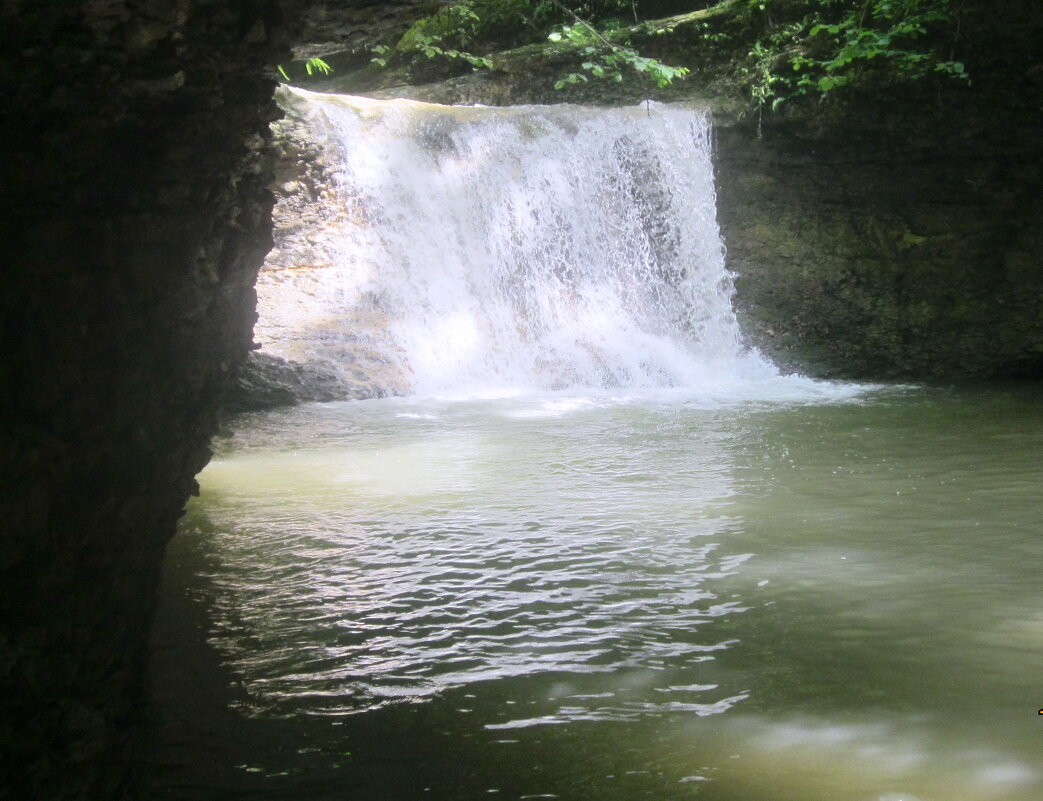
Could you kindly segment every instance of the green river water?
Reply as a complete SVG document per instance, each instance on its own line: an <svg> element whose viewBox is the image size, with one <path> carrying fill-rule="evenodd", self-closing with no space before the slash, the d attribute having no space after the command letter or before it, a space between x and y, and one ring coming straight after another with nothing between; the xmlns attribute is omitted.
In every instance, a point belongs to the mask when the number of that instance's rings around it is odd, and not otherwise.
<svg viewBox="0 0 1043 801"><path fill-rule="evenodd" d="M772 801L1037 801L1043 797L1043 459L1043 401L1037 387L947 388L822 386L761 401L668 394L553 393L486 400L398 399L312 405L240 418L218 449L169 554L152 662L156 732L151 774L158 798L383 801L506 799Z"/></svg>

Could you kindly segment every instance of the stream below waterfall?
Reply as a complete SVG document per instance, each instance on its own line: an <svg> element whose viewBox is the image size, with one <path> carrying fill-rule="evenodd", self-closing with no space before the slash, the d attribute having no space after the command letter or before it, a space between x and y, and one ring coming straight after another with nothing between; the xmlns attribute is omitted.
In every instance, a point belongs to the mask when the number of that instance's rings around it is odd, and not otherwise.
<svg viewBox="0 0 1043 801"><path fill-rule="evenodd" d="M374 801L555 798L606 801L697 798L715 801L1035 801L1042 796L1043 539L1040 518L1043 405L1037 395L1016 388L970 391L893 388L819 400L730 402L647 396L566 395L490 400L395 399L315 405L249 416L220 447L169 555L154 678L163 725L154 772L163 799L344 799Z"/></svg>
<svg viewBox="0 0 1043 801"><path fill-rule="evenodd" d="M1043 796L1043 514L1043 401L1037 387L939 388L832 383L785 375L743 344L715 216L710 125L698 110L671 107L463 109L296 94L285 101L309 118L339 176L320 244L328 264L261 275L259 337L273 352L360 372L394 396L240 415L223 435L168 554L153 646L153 785L156 797L173 801L472 801L479 798L584 801L1036 801Z"/></svg>

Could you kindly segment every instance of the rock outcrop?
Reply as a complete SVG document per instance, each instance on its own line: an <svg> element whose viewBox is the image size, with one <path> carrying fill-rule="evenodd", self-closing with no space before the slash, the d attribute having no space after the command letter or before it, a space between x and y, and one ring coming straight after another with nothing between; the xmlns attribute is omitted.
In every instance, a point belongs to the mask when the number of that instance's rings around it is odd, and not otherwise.
<svg viewBox="0 0 1043 801"><path fill-rule="evenodd" d="M1024 0L1004 0L995 4L967 4L960 52L974 71L971 85L910 86L882 95L866 92L841 105L806 106L785 114L723 122L717 135L719 215L732 269L738 273L737 301L754 341L778 359L818 375L923 380L1043 377L1043 143L1043 10Z"/></svg>
<svg viewBox="0 0 1043 801"><path fill-rule="evenodd" d="M766 131L761 139L747 126L717 132L719 219L728 250L729 267L737 273L736 302L752 341L783 364L820 376L876 379L953 380L1043 376L1043 205L1039 200L1043 177L1034 148L999 154L984 137L961 141L953 131L914 143L881 130L871 119L851 120L846 140L820 139L806 128ZM986 122L967 113L961 119L969 126Z"/></svg>
<svg viewBox="0 0 1043 801"><path fill-rule="evenodd" d="M253 352L239 369L235 385L224 405L224 410L230 413L256 411L295 405L307 402L325 402L343 400L358 400L379 397L388 394L386 390L365 379L351 381L321 363L291 361L269 354Z"/></svg>
<svg viewBox="0 0 1043 801"><path fill-rule="evenodd" d="M269 122L278 116L271 66L289 55L279 7L273 1L147 0L0 2L0 93L5 99L0 131L0 227L5 263L0 294L0 508L3 520L0 558L0 797L26 799L108 799L134 796L133 758L143 741L140 724L146 703L144 673L148 627L162 551L206 461L220 401L251 345L255 274L271 242Z"/></svg>
<svg viewBox="0 0 1043 801"><path fill-rule="evenodd" d="M341 273L347 259L342 250L343 227L365 224L366 209L338 182L336 167L349 159L336 142L313 140L314 134L292 92L283 87L277 94L287 114L272 126L276 157L275 204L273 215L273 245L257 278L259 320L254 335L263 351L253 355L241 374L228 411L284 405L310 400L364 399L405 393L407 379L392 367L386 355L394 347L378 302L361 303L352 317L346 317L341 306L351 280Z"/></svg>

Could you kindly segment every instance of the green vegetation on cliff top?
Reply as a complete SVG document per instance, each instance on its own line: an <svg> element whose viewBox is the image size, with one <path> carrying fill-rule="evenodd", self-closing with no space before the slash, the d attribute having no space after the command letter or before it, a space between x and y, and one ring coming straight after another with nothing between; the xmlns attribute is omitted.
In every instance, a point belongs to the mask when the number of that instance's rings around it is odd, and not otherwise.
<svg viewBox="0 0 1043 801"><path fill-rule="evenodd" d="M775 110L784 102L800 98L834 96L856 87L881 87L931 78L969 80L968 69L960 59L961 5L955 0L725 0L716 4L679 0L587 0L565 4L556 0L468 0L444 5L412 25L399 39L376 47L373 61L380 67L406 67L407 73L417 71L416 60L442 62L445 69L456 70L501 68L515 51L536 48L568 66L553 79L556 89L597 79L619 82L640 80L651 87L664 87L693 70L706 70L712 61L756 107Z"/></svg>

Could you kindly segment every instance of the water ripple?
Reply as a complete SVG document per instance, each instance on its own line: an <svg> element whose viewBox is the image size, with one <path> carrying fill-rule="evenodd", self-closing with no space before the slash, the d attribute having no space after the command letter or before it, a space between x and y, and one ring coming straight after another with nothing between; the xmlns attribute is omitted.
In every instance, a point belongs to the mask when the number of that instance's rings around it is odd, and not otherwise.
<svg viewBox="0 0 1043 801"><path fill-rule="evenodd" d="M473 682L548 673L582 677L628 670L660 670L703 662L728 641L702 631L712 620L744 610L741 603L719 598L712 589L713 580L733 573L750 554L724 554L717 543L670 535L686 528L675 511L662 512L664 533L634 519L627 499L603 496L600 510L543 505L538 494L515 509L501 499L490 499L481 507L434 506L423 525L414 516L406 527L361 508L356 518L340 509L332 515L299 503L295 514L274 514L269 501L228 497L191 517L197 527L225 540L220 565L209 578L220 588L212 641L224 652L260 705L324 713L359 712L392 702L430 696ZM720 698L692 704L647 693L624 707L554 713L582 719L665 711L718 709ZM709 486L715 495L726 491L719 476ZM602 465L604 474L620 473L620 467Z"/></svg>

